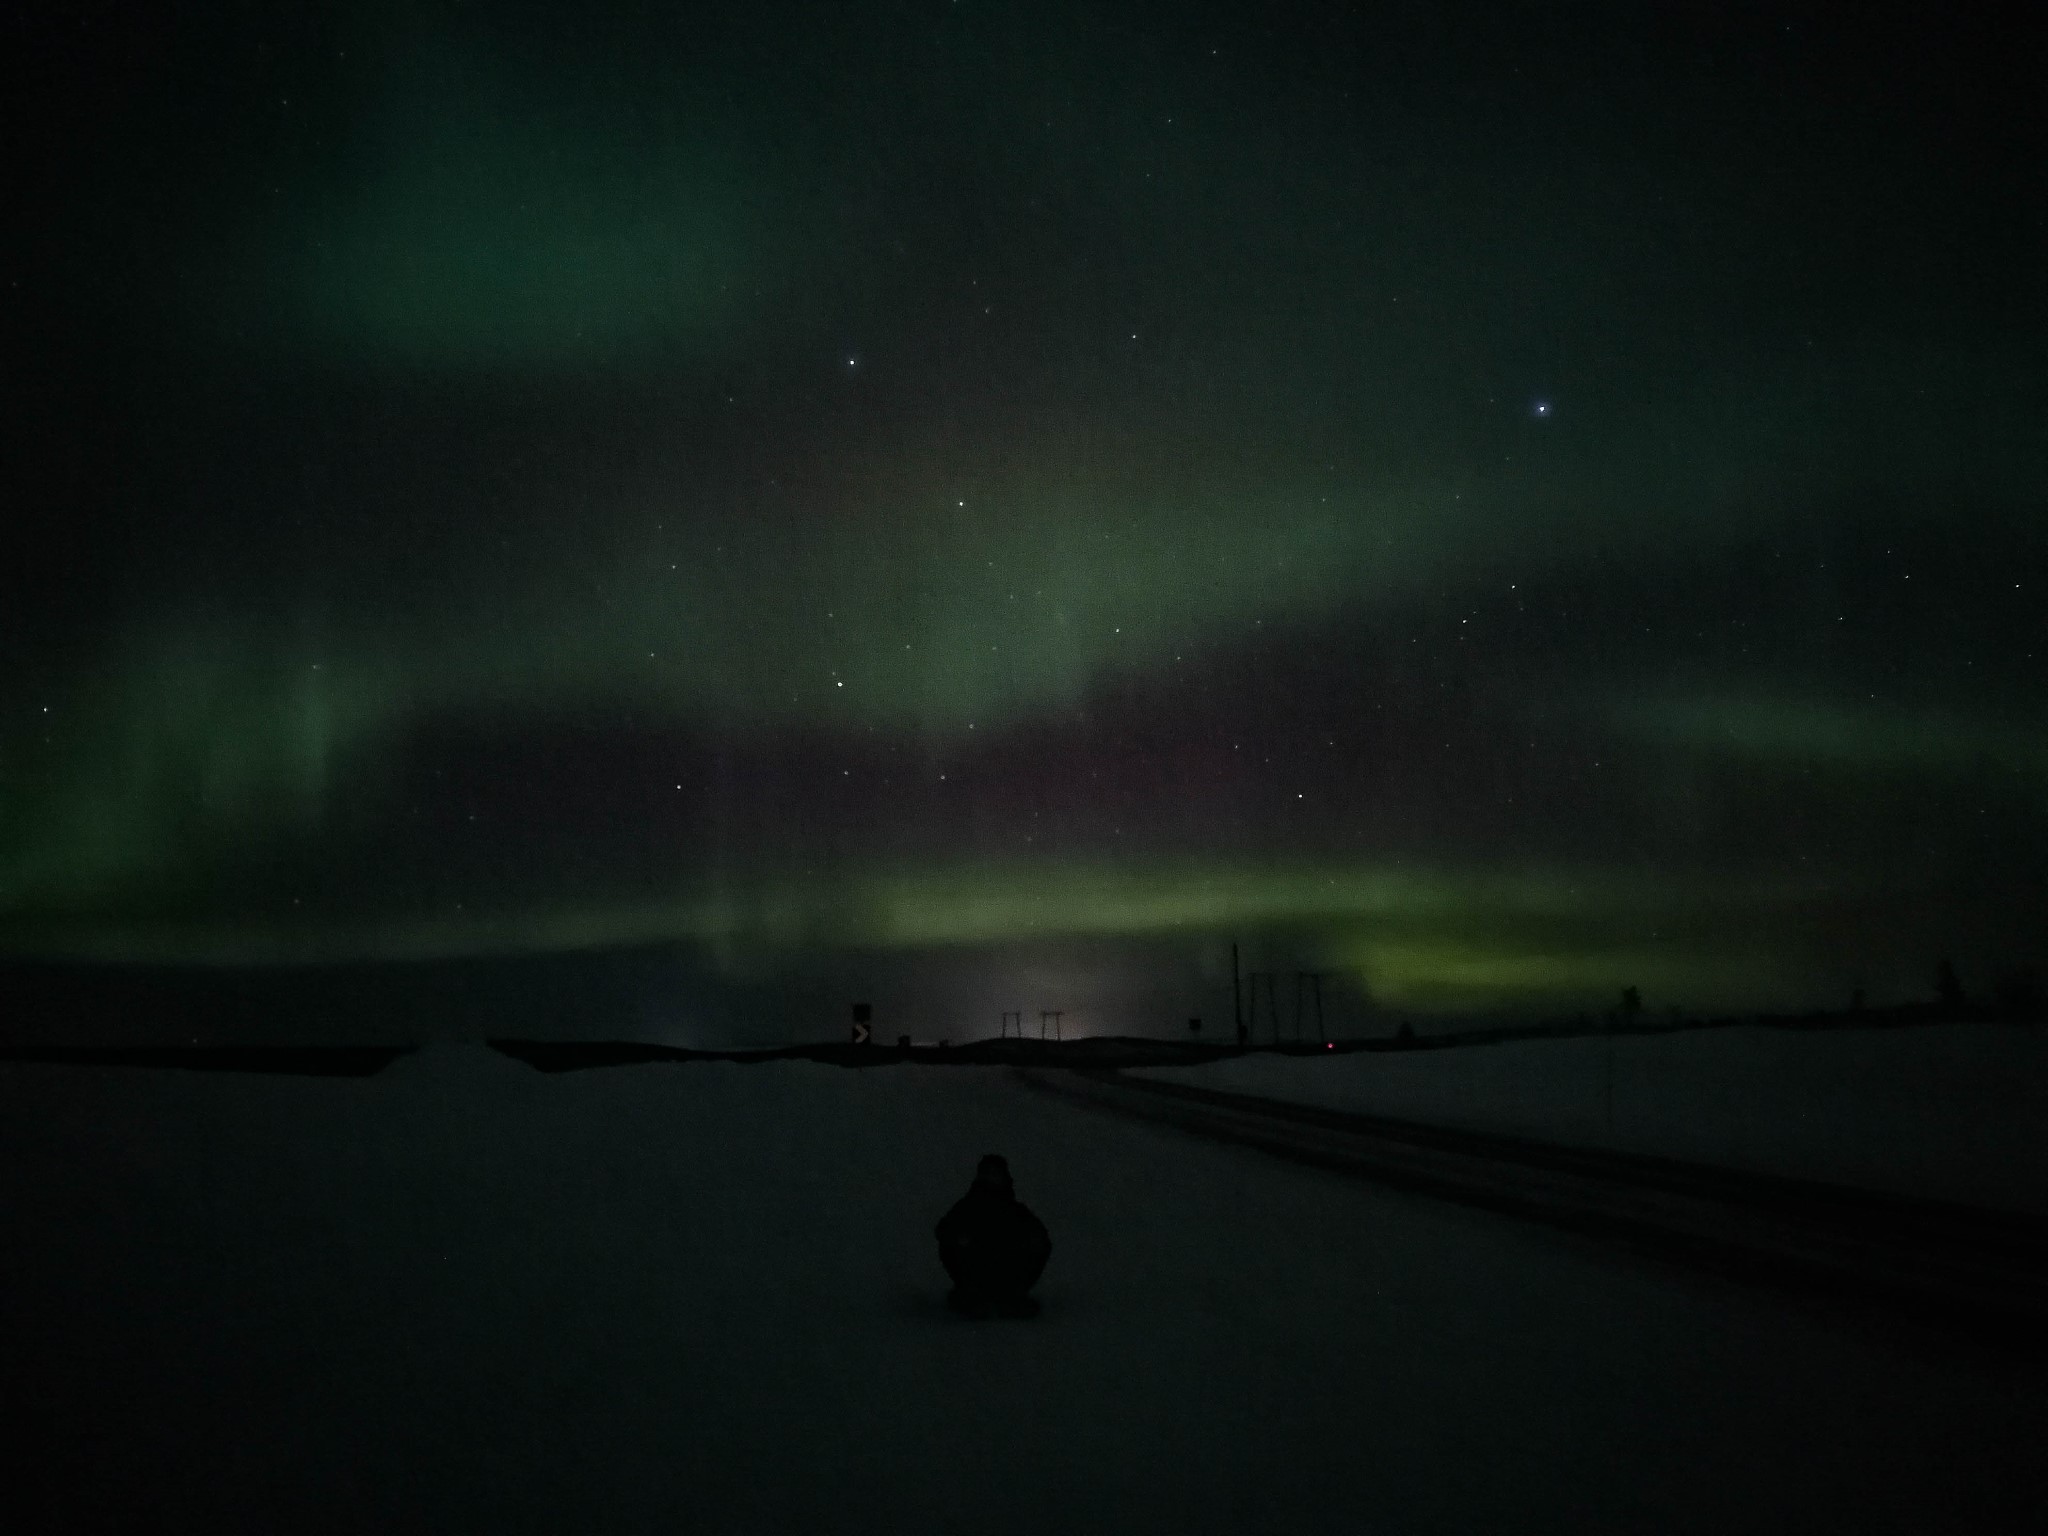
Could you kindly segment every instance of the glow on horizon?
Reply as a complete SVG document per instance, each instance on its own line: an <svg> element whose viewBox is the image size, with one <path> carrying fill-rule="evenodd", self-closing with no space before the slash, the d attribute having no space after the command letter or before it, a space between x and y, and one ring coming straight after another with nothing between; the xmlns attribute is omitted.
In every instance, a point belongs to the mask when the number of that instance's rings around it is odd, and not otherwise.
<svg viewBox="0 0 2048 1536"><path fill-rule="evenodd" d="M16 952L106 960L248 964L507 956L675 943L699 949L716 969L739 975L771 970L791 958L861 952L932 954L1022 943L1212 941L1275 935L1385 1005L1432 1013L1528 1003L1556 1007L1612 998L1623 985L1642 985L1656 1004L1680 998L1692 1009L1759 1004L1800 979L1799 916L1820 888L1800 881L1651 879L1588 867L1512 871L1361 864L1206 863L1185 860L1123 866L1057 862L960 865L825 882L787 876L666 901L605 903L338 924L332 922L53 924L15 930ZM1648 943L1651 928L1693 933L1685 942Z"/></svg>

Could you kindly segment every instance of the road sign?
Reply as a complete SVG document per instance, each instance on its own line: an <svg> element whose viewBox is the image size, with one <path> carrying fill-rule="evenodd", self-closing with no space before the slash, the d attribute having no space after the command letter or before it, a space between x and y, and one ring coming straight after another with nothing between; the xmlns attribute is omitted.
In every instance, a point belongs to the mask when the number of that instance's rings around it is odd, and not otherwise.
<svg viewBox="0 0 2048 1536"><path fill-rule="evenodd" d="M852 1044L865 1044L870 1043L870 1026L865 1023L857 1023L852 1026Z"/></svg>

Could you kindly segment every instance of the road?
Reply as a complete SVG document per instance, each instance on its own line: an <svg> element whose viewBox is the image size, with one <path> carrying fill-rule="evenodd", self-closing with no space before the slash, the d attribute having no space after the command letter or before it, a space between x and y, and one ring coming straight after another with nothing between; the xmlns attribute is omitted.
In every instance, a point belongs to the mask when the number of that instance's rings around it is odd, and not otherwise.
<svg viewBox="0 0 2048 1536"><path fill-rule="evenodd" d="M1422 1123L1108 1071L1027 1071L1019 1075L1033 1087L1059 1097L1359 1178L1610 1240L1669 1261L1833 1301L1841 1306L1892 1313L2048 1367L2048 1218L1757 1172Z"/></svg>

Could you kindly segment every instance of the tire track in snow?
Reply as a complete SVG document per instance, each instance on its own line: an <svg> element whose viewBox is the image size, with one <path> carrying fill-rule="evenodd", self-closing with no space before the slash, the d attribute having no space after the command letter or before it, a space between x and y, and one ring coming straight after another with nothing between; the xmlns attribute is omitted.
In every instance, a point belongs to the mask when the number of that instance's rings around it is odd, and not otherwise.
<svg viewBox="0 0 2048 1536"><path fill-rule="evenodd" d="M2037 1217L1767 1174L1423 1124L1097 1070L1019 1069L1017 1074L1034 1088L1076 1102L1409 1191L1526 1218L1722 1274L1840 1300L1878 1302L2010 1351L2048 1362L2048 1222Z"/></svg>

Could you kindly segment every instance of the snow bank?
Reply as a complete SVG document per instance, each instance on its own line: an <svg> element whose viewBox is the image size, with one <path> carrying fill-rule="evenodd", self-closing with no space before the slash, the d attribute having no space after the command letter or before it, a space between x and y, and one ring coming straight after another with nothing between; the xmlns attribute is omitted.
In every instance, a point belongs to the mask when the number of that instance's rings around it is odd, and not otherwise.
<svg viewBox="0 0 2048 1536"><path fill-rule="evenodd" d="M1302 1057L1256 1054L1201 1066L1141 1069L1135 1074L1398 1118L1718 1164L1992 1206L2048 1212L2048 1029L2040 1025L1958 1025L1810 1032L1747 1025L1658 1035L1537 1041L1416 1051Z"/></svg>

